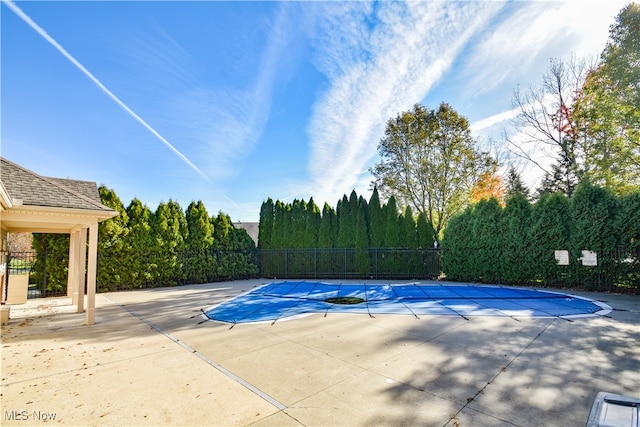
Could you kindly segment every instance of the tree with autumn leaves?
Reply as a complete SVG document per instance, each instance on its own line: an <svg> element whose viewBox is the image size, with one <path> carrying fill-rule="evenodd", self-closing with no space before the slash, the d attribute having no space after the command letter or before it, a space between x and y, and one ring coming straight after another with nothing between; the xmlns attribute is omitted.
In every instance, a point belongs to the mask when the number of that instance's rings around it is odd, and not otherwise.
<svg viewBox="0 0 640 427"><path fill-rule="evenodd" d="M640 189L640 7L635 3L630 3L620 12L610 30L609 40L597 63L573 59L566 61L553 58L540 86L530 88L526 91L515 90L513 104L518 114L516 120L520 136L517 141L510 141L513 151L546 172L537 195L559 191L570 197L581 181L586 180L609 189L617 194L623 194ZM541 161L541 154L556 160L549 165Z"/></svg>
<svg viewBox="0 0 640 427"><path fill-rule="evenodd" d="M495 161L485 153L481 152L471 134L468 120L446 103L442 103L436 110L417 104L409 111L403 112L388 121L384 137L379 141L378 150L381 160L370 169L374 179L374 183L383 195L387 197L393 196L404 206L411 206L418 213L423 213L438 235L444 230L450 218L469 204L472 190L482 176L494 169Z"/></svg>

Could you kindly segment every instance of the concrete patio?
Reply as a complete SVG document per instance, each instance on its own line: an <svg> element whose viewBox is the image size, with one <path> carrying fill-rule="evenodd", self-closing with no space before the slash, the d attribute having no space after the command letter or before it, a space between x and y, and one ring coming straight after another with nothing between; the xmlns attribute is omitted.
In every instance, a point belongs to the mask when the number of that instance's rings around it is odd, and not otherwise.
<svg viewBox="0 0 640 427"><path fill-rule="evenodd" d="M598 293L568 292L606 302L614 309L610 316L569 321L557 318L455 317L379 315L374 318L353 314L316 315L272 324L223 324L209 321L201 323L200 311L263 284L265 280L251 280L96 295L96 325L82 326L83 314L73 313L68 299L30 300L27 305L11 307L11 322L2 328L1 425L39 425L45 420L62 425L245 425L265 426L322 425L525 426L584 426L592 404L599 390L640 397L640 297Z"/></svg>

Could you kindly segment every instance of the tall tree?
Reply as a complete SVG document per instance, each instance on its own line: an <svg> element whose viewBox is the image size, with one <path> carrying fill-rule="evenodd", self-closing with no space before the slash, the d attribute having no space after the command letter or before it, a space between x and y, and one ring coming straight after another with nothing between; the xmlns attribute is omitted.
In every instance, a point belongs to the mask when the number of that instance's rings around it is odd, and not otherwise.
<svg viewBox="0 0 640 427"><path fill-rule="evenodd" d="M379 248L384 247L385 224L385 220L378 192L377 187L374 187L369 203L369 215L370 247L375 248Z"/></svg>
<svg viewBox="0 0 640 427"><path fill-rule="evenodd" d="M158 251L157 239L152 234L151 224L153 220L153 213L139 199L134 198L129 205L126 210L129 220L128 226L129 230L128 238L130 251L128 261L130 264L129 276L127 282L131 287L136 288L142 287L154 282L157 272L156 256Z"/></svg>
<svg viewBox="0 0 640 427"><path fill-rule="evenodd" d="M530 197L530 190L525 184L520 174L514 167L510 167L507 173L506 194L506 199L508 199L518 195L523 197L528 200Z"/></svg>
<svg viewBox="0 0 640 427"><path fill-rule="evenodd" d="M320 210L313 199L314 198L310 198L307 204L306 226L304 239L305 237L304 248L314 248L318 246L318 242L320 230L321 214Z"/></svg>
<svg viewBox="0 0 640 427"><path fill-rule="evenodd" d="M209 251L213 244L214 240L213 233L214 233L213 224L202 201L191 202L187 209L185 214L189 232L186 242L186 246L189 252L185 265L186 273L186 280L190 283L204 283L213 278L216 267L210 254Z"/></svg>
<svg viewBox="0 0 640 427"><path fill-rule="evenodd" d="M571 248L576 257L580 256L583 250L587 250L595 252L598 258L597 266L585 268L576 263L573 277L583 282L582 284L588 287L594 286L600 282L603 273L610 272L615 268L611 258L618 242L615 226L617 202L611 191L602 187L595 186L585 180L579 185L570 201L571 215Z"/></svg>
<svg viewBox="0 0 640 427"><path fill-rule="evenodd" d="M481 200L475 205L472 232L473 245L476 252L472 255L475 261L475 269L477 276L476 280L480 280L486 283L496 283L500 278L500 269L502 250L501 239L502 231L500 227L500 223L502 214L502 209L499 203L495 198Z"/></svg>
<svg viewBox="0 0 640 427"><path fill-rule="evenodd" d="M491 169L481 174L478 180L471 190L471 202L476 203L482 200L494 198L504 207L505 189L501 178L497 173L498 164L494 164Z"/></svg>
<svg viewBox="0 0 640 427"><path fill-rule="evenodd" d="M617 16L615 24L611 26L608 42L601 56L601 61L597 68L588 75L576 107L575 116L580 119L582 130L587 137L586 154L586 174L593 183L608 187L619 194L640 186L640 6L636 3L629 3Z"/></svg>
<svg viewBox="0 0 640 427"><path fill-rule="evenodd" d="M413 212L410 205L405 208L404 213L400 217L400 246L403 247L413 249L417 249L418 245L416 225L416 221L414 217Z"/></svg>
<svg viewBox="0 0 640 427"><path fill-rule="evenodd" d="M384 239L385 247L389 249L393 249L401 247L400 236L400 231L399 210L394 196L391 196L383 209L386 218L385 227L385 237ZM400 268L400 259L394 251L388 253L384 260L380 263L383 269L388 273L396 273Z"/></svg>
<svg viewBox="0 0 640 427"><path fill-rule="evenodd" d="M360 198L357 208L356 216L355 243L356 252L355 257L356 269L359 274L363 275L369 272L370 268L369 263L369 254L368 250L369 246L369 234L367 216L367 202L362 198Z"/></svg>
<svg viewBox="0 0 640 427"><path fill-rule="evenodd" d="M511 145L512 151L537 166L549 176L558 175L564 181L566 193L569 197L584 174L584 141L580 131L580 125L574 121L573 107L579 95L588 73L592 66L590 62L573 58L569 61L552 58L548 71L543 75L540 87L531 87L525 91L515 90L512 103L517 113L514 123L520 132L520 138L508 141ZM554 170L543 162L543 157L556 159Z"/></svg>
<svg viewBox="0 0 640 427"><path fill-rule="evenodd" d="M474 256L476 252L472 246L474 242L472 236L473 236L474 216L474 206L470 205L463 211L454 216L444 231L442 239L442 262L443 270L449 279L463 281L470 281L477 280L477 272L475 268L475 258Z"/></svg>
<svg viewBox="0 0 640 427"><path fill-rule="evenodd" d="M418 241L418 247L424 249L429 249L434 247L434 243L437 239L435 231L431 225L427 220L425 215L421 212L418 216L417 220L416 229Z"/></svg>
<svg viewBox="0 0 640 427"><path fill-rule="evenodd" d="M569 200L563 193L544 194L534 206L531 217L531 226L529 230L529 241L536 243L530 246L531 259L535 261L532 266L535 280L541 280L544 285L561 284L565 279L568 267L556 265L555 250L570 250L570 213Z"/></svg>
<svg viewBox="0 0 640 427"><path fill-rule="evenodd" d="M152 223L152 229L153 233L156 238L159 251L157 259L158 267L158 280L161 284L168 285L174 285L182 281L181 266L181 262L184 255L185 244L184 239L188 233L188 229L185 216L179 204L175 201L169 199L169 203L160 203L154 215L154 220Z"/></svg>
<svg viewBox="0 0 640 427"><path fill-rule="evenodd" d="M336 237L336 212L326 201L323 207L320 227L320 231L318 239L318 246L321 248L331 248L335 247Z"/></svg>
<svg viewBox="0 0 640 427"><path fill-rule="evenodd" d="M126 260L128 247L127 244L127 236L129 232L128 225L129 219L123 204L114 191L104 186L100 186L98 190L103 204L117 211L120 215L100 223L98 227L98 251L100 258L97 280L98 289L102 291L113 290L117 289L122 283L122 275L127 267Z"/></svg>
<svg viewBox="0 0 640 427"><path fill-rule="evenodd" d="M274 214L274 201L269 197L265 202L262 203L260 211L259 224L258 247L262 249L273 247Z"/></svg>
<svg viewBox="0 0 640 427"><path fill-rule="evenodd" d="M394 196L391 196L388 202L383 209L386 218L385 225L385 247L390 248L396 248L400 247L400 234L398 217L399 219L399 212L396 200Z"/></svg>
<svg viewBox="0 0 640 427"><path fill-rule="evenodd" d="M530 256L530 250L532 243L529 239L529 230L531 222L532 206L526 197L521 193L515 193L507 199L502 215L498 239L502 248L501 264L502 278L506 283L517 284L524 284L528 282L532 276L530 268L534 261Z"/></svg>
<svg viewBox="0 0 640 427"><path fill-rule="evenodd" d="M480 176L492 163L489 156L478 151L470 132L468 120L459 114L448 104L442 103L437 110L432 110L420 105L415 105L413 110L402 113L387 122L385 133L378 146L381 161L371 168L375 183L383 195L395 195L403 206L410 205L418 212L423 212L438 234L442 231L450 218L468 204L471 190Z"/></svg>
<svg viewBox="0 0 640 427"><path fill-rule="evenodd" d="M338 202L336 210L337 214L338 230L336 245L339 248L351 248L355 247L355 224L356 218L352 214L354 211L351 206L349 199L348 200L345 194L342 199ZM356 213L357 211L357 199L355 200L356 206Z"/></svg>

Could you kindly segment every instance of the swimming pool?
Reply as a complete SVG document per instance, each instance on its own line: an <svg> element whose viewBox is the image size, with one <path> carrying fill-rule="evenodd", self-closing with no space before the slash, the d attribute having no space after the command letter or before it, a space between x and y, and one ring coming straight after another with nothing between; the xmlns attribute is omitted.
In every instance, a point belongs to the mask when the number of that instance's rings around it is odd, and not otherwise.
<svg viewBox="0 0 640 427"><path fill-rule="evenodd" d="M326 315L336 313L348 313L370 315L394 314L418 316L493 316L524 317L559 317L568 319L589 316L607 315L612 308L602 302L567 294L533 289L465 284L433 284L411 283L400 284L334 283L303 281L285 281L269 283L203 311L205 319L229 323L270 322L316 313Z"/></svg>

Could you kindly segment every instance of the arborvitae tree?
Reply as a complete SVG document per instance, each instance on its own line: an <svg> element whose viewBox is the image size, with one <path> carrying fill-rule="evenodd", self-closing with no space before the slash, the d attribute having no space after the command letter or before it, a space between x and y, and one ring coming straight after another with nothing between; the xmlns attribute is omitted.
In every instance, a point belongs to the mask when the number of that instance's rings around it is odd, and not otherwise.
<svg viewBox="0 0 640 427"><path fill-rule="evenodd" d="M568 266L558 266L554 250L570 250L570 214L569 201L563 193L544 194L535 205L532 214L529 238L531 255L533 261L531 266L535 275L534 280L540 281L547 286L566 283L566 277L569 271Z"/></svg>
<svg viewBox="0 0 640 427"><path fill-rule="evenodd" d="M407 249L414 250L418 248L418 244L416 223L411 206L407 206L404 213L400 215L399 219L400 239L400 246ZM417 253L412 251L406 251L402 260L403 266L401 272L409 275L412 277L418 277L421 269L421 260Z"/></svg>
<svg viewBox="0 0 640 427"><path fill-rule="evenodd" d="M369 264L369 254L368 250L369 246L369 234L367 216L367 204L365 200L361 198L356 215L355 246L356 250L355 259L357 272L361 275L364 275L369 272L370 268Z"/></svg>
<svg viewBox="0 0 640 427"><path fill-rule="evenodd" d="M306 201L295 199L292 204L291 211L291 243L288 247L297 248L304 248L306 241L305 235L306 231L307 209Z"/></svg>
<svg viewBox="0 0 640 427"><path fill-rule="evenodd" d="M507 174L506 195L507 200L512 197L517 196L521 196L528 200L530 197L530 192L529 188L525 185L520 174L514 167L510 167Z"/></svg>
<svg viewBox="0 0 640 427"><path fill-rule="evenodd" d="M281 217L282 224L281 228L282 232L282 242L283 248L291 248L293 244L293 235L294 237L293 228L293 223L292 204L283 204L283 209Z"/></svg>
<svg viewBox="0 0 640 427"><path fill-rule="evenodd" d="M475 266L478 276L478 280L487 283L495 283L500 280L501 246L501 233L500 224L502 209L499 203L495 198L480 200L473 210L473 233L472 238L474 242L475 251L468 255L474 259Z"/></svg>
<svg viewBox="0 0 640 427"><path fill-rule="evenodd" d="M123 278L132 288L138 288L148 286L155 283L158 272L157 260L158 248L157 241L152 233L151 224L153 220L153 214L145 204L144 206L139 199L134 198L126 209L129 220L128 226L129 230L128 238L130 250L128 261L130 266L127 279Z"/></svg>
<svg viewBox="0 0 640 427"><path fill-rule="evenodd" d="M429 249L434 248L436 240L436 235L435 231L423 213L420 213L417 219L416 228L418 247L420 249ZM422 252L421 257L421 276L435 277L439 277L442 273L441 269L440 254L435 251L427 250Z"/></svg>
<svg viewBox="0 0 640 427"><path fill-rule="evenodd" d="M234 228L230 217L226 214L220 211L215 218L212 218L213 230L213 237L214 247L217 249L228 249L231 247L230 236Z"/></svg>
<svg viewBox="0 0 640 427"><path fill-rule="evenodd" d="M384 246L384 240L386 224L386 219L383 212L378 193L377 187L374 187L369 203L370 245L373 248L380 248Z"/></svg>
<svg viewBox="0 0 640 427"><path fill-rule="evenodd" d="M100 186L98 190L103 204L118 212L118 216L99 223L98 230L98 251L99 257L97 277L97 281L98 291L104 291L115 290L122 285L122 274L128 267L126 263L128 247L127 244L127 236L129 232L128 225L129 219L123 204L114 191L104 186Z"/></svg>
<svg viewBox="0 0 640 427"><path fill-rule="evenodd" d="M469 206L462 212L452 218L444 231L442 241L442 262L443 270L449 279L461 281L470 281L476 279L475 263L472 255L473 228L474 220L473 214L474 206Z"/></svg>
<svg viewBox="0 0 640 427"><path fill-rule="evenodd" d="M186 279L188 283L206 283L214 274L216 267L209 252L214 242L214 228L206 209L202 201L191 202L186 211L186 219L188 226L189 232L186 244L188 252L188 256L185 263L186 275Z"/></svg>
<svg viewBox="0 0 640 427"><path fill-rule="evenodd" d="M413 249L417 249L418 247L416 223L411 206L407 206L404 213L400 217L400 246L406 248Z"/></svg>
<svg viewBox="0 0 640 427"><path fill-rule="evenodd" d="M245 230L232 227L227 235L227 247L218 263L218 278L225 280L230 280L254 277L258 273L258 269L254 255L255 243Z"/></svg>
<svg viewBox="0 0 640 427"><path fill-rule="evenodd" d="M618 209L614 227L617 231L620 246L635 252L636 249L640 249L640 192L635 192L627 195L623 196L618 199ZM640 252L637 252L638 256L640 256Z"/></svg>
<svg viewBox="0 0 640 427"><path fill-rule="evenodd" d="M418 242L418 247L422 249L429 249L434 247L434 243L436 240L435 231L431 225L427 220L426 216L422 212L418 215L416 227Z"/></svg>
<svg viewBox="0 0 640 427"><path fill-rule="evenodd" d="M335 210L327 203L325 202L322 213L318 243L318 248L334 248L337 237L337 219ZM331 253L322 250L319 254L318 259L317 271L322 274L323 273L330 276L334 274L334 267L337 268L332 261Z"/></svg>
<svg viewBox="0 0 640 427"><path fill-rule="evenodd" d="M290 244L286 247L300 249L305 247L306 241L305 235L306 231L307 210L306 201L295 199L291 205L290 216ZM304 274L310 267L304 254L300 252L292 252L288 257L288 270L290 274Z"/></svg>
<svg viewBox="0 0 640 427"><path fill-rule="evenodd" d="M287 208L285 204L278 199L275 204L274 215L274 222L272 238L272 245L271 247L280 249L286 247L287 237L285 228L286 216L288 215Z"/></svg>
<svg viewBox="0 0 640 427"><path fill-rule="evenodd" d="M188 249L195 251L200 251L207 250L213 245L214 239L214 227L210 219L205 206L201 201L196 202L191 202L186 211L186 217L189 233L186 242Z"/></svg>
<svg viewBox="0 0 640 427"><path fill-rule="evenodd" d="M188 233L188 229L185 216L180 206L177 202L170 200L167 204L163 203L159 204L154 216L154 220L152 224L152 231L156 238L159 250L157 262L158 264L158 284L165 285L175 285L182 282L182 260L184 256L185 243L184 238Z"/></svg>
<svg viewBox="0 0 640 427"><path fill-rule="evenodd" d="M531 223L532 207L530 203L523 194L516 192L507 199L502 215L499 240L503 249L501 257L502 261L502 272L501 276L503 281L510 284L524 284L530 281L532 276L530 266L535 261L530 258L530 249L533 244L529 239L529 228Z"/></svg>
<svg viewBox="0 0 640 427"><path fill-rule="evenodd" d="M391 196L387 204L383 208L386 217L385 228L385 236L384 241L386 248L400 248L400 233L398 209L395 197ZM397 273L401 268L399 260L395 253L388 252L385 259L377 265L382 266L382 270L388 273Z"/></svg>
<svg viewBox="0 0 640 427"><path fill-rule="evenodd" d="M576 271L574 277L583 282L583 286L592 287L600 286L602 280L611 281L615 263L611 260L617 245L617 231L615 225L617 202L610 190L592 185L585 180L576 189L570 202L571 214L571 241L572 251L577 257L581 256L581 251L586 249L597 253L598 265L593 267L584 267L575 262Z"/></svg>
<svg viewBox="0 0 640 427"><path fill-rule="evenodd" d="M220 211L215 218L211 218L214 226L214 246L216 258L214 278L218 280L231 280L239 278L247 278L258 271L250 251L256 247L253 241L244 229L237 229L233 226L230 216Z"/></svg>
<svg viewBox="0 0 640 427"><path fill-rule="evenodd" d="M306 225L304 247L307 248L315 248L318 246L318 242L320 230L321 214L318 206L317 206L314 201L312 197L307 204Z"/></svg>
<svg viewBox="0 0 640 427"><path fill-rule="evenodd" d="M623 196L618 199L618 210L614 226L617 231L618 237L618 243L621 249L618 255L618 263L620 270L620 282L638 287L640 287L640 192L636 192Z"/></svg>
<svg viewBox="0 0 640 427"><path fill-rule="evenodd" d="M259 224L258 247L262 249L273 248L274 213L275 208L273 199L269 198L264 202L262 203L260 211Z"/></svg>
<svg viewBox="0 0 640 427"><path fill-rule="evenodd" d="M384 240L386 248L396 248L400 247L399 233L400 234L398 218L398 209L395 197L391 196L387 204L383 208L385 216L385 236Z"/></svg>
<svg viewBox="0 0 640 427"><path fill-rule="evenodd" d="M355 247L355 219L352 215L352 209L345 194L342 199L338 203L336 211L337 212L338 230L336 245L339 248L350 248Z"/></svg>
<svg viewBox="0 0 640 427"><path fill-rule="evenodd" d="M325 202L322 213L320 228L320 232L318 238L318 246L321 248L331 248L335 247L337 234L336 229L336 212L332 207Z"/></svg>

